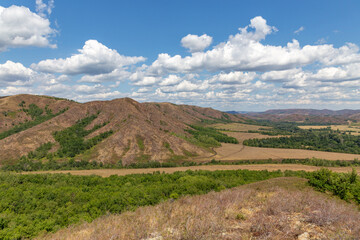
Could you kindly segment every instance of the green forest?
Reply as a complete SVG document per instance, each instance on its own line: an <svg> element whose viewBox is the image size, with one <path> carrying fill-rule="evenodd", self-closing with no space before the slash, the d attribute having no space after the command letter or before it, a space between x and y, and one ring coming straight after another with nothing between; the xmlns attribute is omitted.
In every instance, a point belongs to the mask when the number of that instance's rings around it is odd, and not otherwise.
<svg viewBox="0 0 360 240"><path fill-rule="evenodd" d="M329 128L324 129L319 129L299 130L289 137L270 138L262 139L249 139L244 141L244 145L257 147L278 148L305 149L312 150L334 152L350 153L355 154L360 154L360 136L355 136L353 135L332 130Z"/></svg>

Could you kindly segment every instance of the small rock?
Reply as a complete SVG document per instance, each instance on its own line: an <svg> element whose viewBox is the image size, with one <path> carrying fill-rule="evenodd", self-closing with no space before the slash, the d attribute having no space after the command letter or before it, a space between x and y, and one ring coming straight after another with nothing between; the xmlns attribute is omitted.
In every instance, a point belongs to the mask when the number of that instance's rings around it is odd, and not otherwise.
<svg viewBox="0 0 360 240"><path fill-rule="evenodd" d="M310 236L308 232L306 232L302 233L302 234L298 236L298 240L309 240L310 238Z"/></svg>

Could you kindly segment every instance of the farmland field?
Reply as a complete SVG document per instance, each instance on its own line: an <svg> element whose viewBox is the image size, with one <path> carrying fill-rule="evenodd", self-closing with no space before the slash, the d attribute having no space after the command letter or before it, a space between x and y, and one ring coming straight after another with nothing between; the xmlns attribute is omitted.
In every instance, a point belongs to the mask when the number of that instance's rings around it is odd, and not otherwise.
<svg viewBox="0 0 360 240"><path fill-rule="evenodd" d="M244 124L238 123L217 123L219 124L214 124L210 126L213 127L217 129L225 129L231 131L243 131L256 130L254 131L261 129L261 128L266 129L270 129L270 127L259 126L255 125Z"/></svg>
<svg viewBox="0 0 360 240"><path fill-rule="evenodd" d="M360 159L360 154L355 154L341 153L317 151L310 150L275 148L265 148L244 146L243 141L247 139L261 138L280 137L278 136L271 136L254 133L239 132L237 131L256 130L263 126L259 126L242 124L236 124L233 123L229 124L223 124L211 125L220 129L231 129L232 132L226 131L224 133L239 140L239 144L231 144L223 143L221 147L213 149L217 153L211 157L203 158L199 158L196 160L211 160L211 159L228 161L231 160L250 160L276 159L284 159L288 158L295 159L302 159L315 157L316 158L331 160L353 160L356 158ZM337 124L336 127L340 127Z"/></svg>
<svg viewBox="0 0 360 240"><path fill-rule="evenodd" d="M345 132L350 131L351 133L351 135L360 135L360 126L352 125L333 125L321 126L315 125L312 125L308 126L299 126L299 128L304 129L320 129L324 128L331 127L332 130L338 130L342 132Z"/></svg>

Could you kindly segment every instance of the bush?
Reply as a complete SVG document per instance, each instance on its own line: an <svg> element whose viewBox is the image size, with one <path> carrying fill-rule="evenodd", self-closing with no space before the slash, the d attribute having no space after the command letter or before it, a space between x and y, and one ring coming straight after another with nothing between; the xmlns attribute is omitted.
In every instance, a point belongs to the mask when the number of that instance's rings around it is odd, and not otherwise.
<svg viewBox="0 0 360 240"><path fill-rule="evenodd" d="M360 204L360 182L357 175L356 171L353 169L352 173L335 173L327 169L322 169L309 175L309 184L314 187L320 191L325 192L325 191L330 192L338 196L342 199L347 200L353 200Z"/></svg>

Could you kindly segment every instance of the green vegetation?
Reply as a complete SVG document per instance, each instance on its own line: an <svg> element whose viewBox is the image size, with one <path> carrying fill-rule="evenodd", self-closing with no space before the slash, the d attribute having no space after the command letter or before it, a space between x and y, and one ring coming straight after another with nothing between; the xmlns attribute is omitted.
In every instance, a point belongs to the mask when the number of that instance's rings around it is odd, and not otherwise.
<svg viewBox="0 0 360 240"><path fill-rule="evenodd" d="M145 155L144 160L124 166L120 160L118 164L104 164L101 162L80 160L82 161L76 161L72 158L66 161L55 161L47 156L49 160L47 161L42 161L27 157L22 157L19 161L14 164L8 165L4 165L0 170L7 171L14 171L18 172L25 171L35 171L58 170L78 170L101 169L118 169L149 168L159 168L182 167L192 166L215 165L238 165L261 164L297 164L324 167L355 167L360 166L360 161L357 159L349 161L345 160L335 160L337 161L313 158L309 159L289 159L275 160L271 159L263 160L249 160L227 161L220 161L212 160L209 162L198 162L184 161L184 156L173 155L169 162L150 161ZM195 155L189 152L185 151L185 156L194 157ZM30 154L38 155L44 154L44 151L38 151ZM47 149L44 145L41 149Z"/></svg>
<svg viewBox="0 0 360 240"><path fill-rule="evenodd" d="M52 148L54 144L50 142L43 144L34 151L31 152L27 155L28 159L41 159L47 156L48 152Z"/></svg>
<svg viewBox="0 0 360 240"><path fill-rule="evenodd" d="M44 110L40 108L35 104L30 104L28 109L23 108L23 110L27 115L31 116L32 119L35 119L39 117L43 114Z"/></svg>
<svg viewBox="0 0 360 240"><path fill-rule="evenodd" d="M104 132L87 140L83 138L107 124L107 122L96 125L89 130L84 129L99 115L92 115L77 121L74 125L61 131L54 132L53 135L55 140L59 143L60 147L56 152L50 153L49 152L55 144L50 142L43 144L34 151L30 152L27 156L23 156L14 164L2 166L2 170L13 171L27 171L44 170L73 169L79 168L83 169L96 168L101 168L104 166L95 162L81 161L76 161L72 158L77 155L85 152L113 133L112 130ZM54 158L59 158L63 161L55 161ZM64 161L65 158L68 161Z"/></svg>
<svg viewBox="0 0 360 240"><path fill-rule="evenodd" d="M140 150L140 151L144 151L145 150L144 139L139 135L137 135L136 138L137 144Z"/></svg>
<svg viewBox="0 0 360 240"><path fill-rule="evenodd" d="M193 135L193 137L205 146L208 147L212 147L221 146L220 142L237 144L239 143L237 139L233 137L231 137L225 134L220 132L216 129L215 128L198 126L192 125L188 125L193 129L187 129L186 131Z"/></svg>
<svg viewBox="0 0 360 240"><path fill-rule="evenodd" d="M14 119L15 117L16 119L16 115L17 113L13 111L3 111L2 113L4 117L9 117Z"/></svg>
<svg viewBox="0 0 360 240"><path fill-rule="evenodd" d="M25 101L21 101L18 106L23 107L25 106L26 102Z"/></svg>
<svg viewBox="0 0 360 240"><path fill-rule="evenodd" d="M72 157L68 160L64 161L56 161L49 156L47 161L38 160L32 159L28 157L23 157L14 164L10 164L2 166L1 170L6 171L14 171L18 172L27 171L53 170L80 170L89 169L116 168L122 166L112 165L105 165L100 162L100 163L93 161L85 161L83 160L79 161L75 161Z"/></svg>
<svg viewBox="0 0 360 240"><path fill-rule="evenodd" d="M102 215L109 213L119 213L129 210L133 210L140 206L153 205L173 197L177 198L183 195L203 194L213 190L218 191L225 188L229 188L252 182L283 176L282 172L254 171L241 170L243 171L217 171L213 172L205 171L194 171L179 172L172 174L162 174L158 173L121 176L112 176L108 178L103 178L96 176L76 176L61 174L42 174L34 175L0 174L0 239L16 239L31 238L43 232L52 232L69 225L84 221L90 221Z"/></svg>
<svg viewBox="0 0 360 240"><path fill-rule="evenodd" d="M48 110L46 111L46 115L43 114L44 110L40 108L36 105L34 104L30 104L28 109L23 108L23 111L29 115L32 119L32 121L27 121L23 123L21 123L6 131L0 133L0 140L5 138L9 136L25 130L33 127L44 122L53 118L63 113L69 109L67 108L59 111L58 113L54 114L50 111ZM24 105L24 102L19 104Z"/></svg>
<svg viewBox="0 0 360 240"><path fill-rule="evenodd" d="M360 154L360 136L356 136L344 133L340 133L339 131L334 131L329 128L321 129L298 130L290 137L271 138L263 139L249 139L244 141L244 145L257 147L280 148L303 149L322 151L337 152L357 154Z"/></svg>
<svg viewBox="0 0 360 240"><path fill-rule="evenodd" d="M169 143L165 141L163 144L163 145L167 150L168 148L168 151L172 154L174 154L174 152L171 147Z"/></svg>
<svg viewBox="0 0 360 240"><path fill-rule="evenodd" d="M306 159L282 159L276 160L272 159L262 160L249 160L227 161L219 161L213 160L209 162L204 164L205 165L238 165L261 164L297 164L313 166L326 167L353 167L360 166L360 162L358 159L350 160L329 160L314 158Z"/></svg>
<svg viewBox="0 0 360 240"><path fill-rule="evenodd" d="M344 173L335 173L327 169L323 169L313 173L309 177L309 184L319 190L323 192L327 191L332 193L337 196L338 196L342 199L349 201L354 201L360 204L360 181L358 176L355 170L353 169L352 173L342 174Z"/></svg>
<svg viewBox="0 0 360 240"><path fill-rule="evenodd" d="M106 125L107 123L100 124L96 125L90 130L85 130L85 127L90 124L93 120L97 118L98 115L92 115L80 120L76 122L76 124L68 128L61 131L55 132L53 134L55 140L60 144L60 148L57 152L56 155L60 157L60 158L65 157L74 157L77 155L94 146L105 138L111 135L114 131L108 131L100 134L88 140L84 140L84 137L95 131L100 128Z"/></svg>

